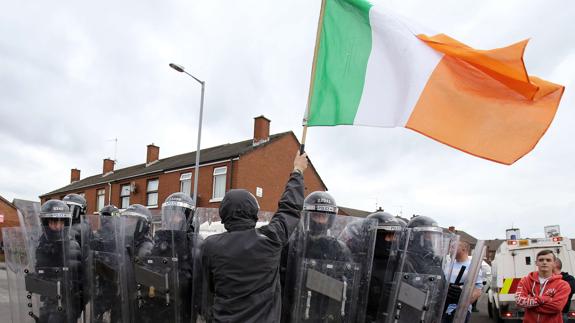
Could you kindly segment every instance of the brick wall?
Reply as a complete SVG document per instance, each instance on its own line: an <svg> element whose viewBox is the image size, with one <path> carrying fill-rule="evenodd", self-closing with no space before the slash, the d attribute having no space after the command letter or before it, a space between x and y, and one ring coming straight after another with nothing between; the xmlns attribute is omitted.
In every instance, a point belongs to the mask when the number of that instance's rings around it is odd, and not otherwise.
<svg viewBox="0 0 575 323"><path fill-rule="evenodd" d="M0 198L0 214L4 214L4 222L0 224L0 241L2 241L2 237L1 228L6 227L12 227L19 226L19 222L16 208L10 203L4 199Z"/></svg>
<svg viewBox="0 0 575 323"><path fill-rule="evenodd" d="M299 148L299 143L293 134L287 134L252 151L242 156L237 160L231 160L223 161L213 165L201 166L198 187L198 207L219 208L219 202L211 202L213 191L213 173L215 168L227 166L226 192L232 188L244 188L256 195L256 187L262 187L264 196L258 199L262 211L276 211L277 203L284 189L285 184L293 168L293 161L296 152ZM158 208L151 208L153 213L159 213L161 205L170 194L180 191L180 175L186 173L192 173L191 185L193 191L194 167L165 173L157 173L113 183L111 187L111 202L109 198L110 185L106 184L95 186L89 188L42 198L42 203L51 198L62 199L67 193L84 193L88 204L87 210L88 214L97 212L96 208L97 198L96 193L98 189L105 189L105 205L112 204L120 207L120 191L122 185L130 185L133 181L138 189L130 195L130 204L147 204L146 197L147 182L151 179L159 179L158 202ZM325 190L317 172L310 166L305 174L306 195L315 190Z"/></svg>
<svg viewBox="0 0 575 323"><path fill-rule="evenodd" d="M97 190L101 189L105 189L105 205L112 204L120 207L120 194L122 185L130 185L133 181L136 186L136 192L130 193L130 204L147 204L147 186L148 180L159 179L158 198L158 212L164 200L171 194L180 191L180 175L186 173L192 173L191 187L193 191L194 167L167 173L162 173L150 174L143 177L129 179L122 181L112 183L111 188L111 197L109 192L110 187L107 183L84 189L59 194L47 197L42 197L41 202L43 203L50 199L62 199L67 193L83 193L88 203L87 212L88 214L99 211L96 209L97 201ZM206 166L201 166L198 187L199 202L198 206L203 207L219 207L219 203L209 202L212 197L213 181L213 169L219 167L228 166L227 179L226 184L229 191L232 171L230 173L231 161L222 161L224 162ZM153 212L157 208L150 208Z"/></svg>
<svg viewBox="0 0 575 323"><path fill-rule="evenodd" d="M241 157L237 163L237 169L234 173L236 187L248 189L256 197L256 187L261 187L263 190L263 198L257 197L261 210L273 212L277 210L277 204L284 190L289 175L293 169L293 162L296 152L299 148L299 144L294 135L288 134ZM310 165L304 174L305 188L305 195L317 190L325 190L318 174Z"/></svg>

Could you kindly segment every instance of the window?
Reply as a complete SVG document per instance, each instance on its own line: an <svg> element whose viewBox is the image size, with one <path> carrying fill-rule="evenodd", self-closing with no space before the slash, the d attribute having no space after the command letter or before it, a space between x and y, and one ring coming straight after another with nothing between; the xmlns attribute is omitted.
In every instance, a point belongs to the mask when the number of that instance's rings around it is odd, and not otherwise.
<svg viewBox="0 0 575 323"><path fill-rule="evenodd" d="M130 184L126 184L121 186L120 197L120 208L122 209L126 209L129 207L130 203L130 192L131 194Z"/></svg>
<svg viewBox="0 0 575 323"><path fill-rule="evenodd" d="M180 181L180 192L184 193L189 196L192 196L191 191L191 187L192 181L191 183L192 173L183 173L185 174L181 174Z"/></svg>
<svg viewBox="0 0 575 323"><path fill-rule="evenodd" d="M213 193L212 200L218 201L219 200L223 199L224 195L225 195L226 185L226 181L227 167L217 167L219 168L214 168L213 175Z"/></svg>
<svg viewBox="0 0 575 323"><path fill-rule="evenodd" d="M97 191L96 210L97 211L101 210L105 205L105 189L98 189Z"/></svg>
<svg viewBox="0 0 575 323"><path fill-rule="evenodd" d="M148 180L147 185L147 206L151 206L156 207L158 206L158 189L159 181L158 179L154 179L152 180Z"/></svg>

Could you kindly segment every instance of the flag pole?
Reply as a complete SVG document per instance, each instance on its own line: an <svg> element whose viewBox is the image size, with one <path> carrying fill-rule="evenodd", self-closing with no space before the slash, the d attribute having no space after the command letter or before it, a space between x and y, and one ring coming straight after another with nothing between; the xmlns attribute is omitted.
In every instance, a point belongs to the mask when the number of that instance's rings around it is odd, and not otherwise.
<svg viewBox="0 0 575 323"><path fill-rule="evenodd" d="M308 125L307 125L309 114L312 92L314 84L315 74L317 59L317 54L320 42L320 39L325 9L326 3L327 0L322 0L319 19L318 20L318 25L316 33L316 39L310 79L310 85L308 93L308 98L307 102L306 109L303 121L303 127L302 140L300 148L300 154L303 154L305 150L305 145Z"/></svg>

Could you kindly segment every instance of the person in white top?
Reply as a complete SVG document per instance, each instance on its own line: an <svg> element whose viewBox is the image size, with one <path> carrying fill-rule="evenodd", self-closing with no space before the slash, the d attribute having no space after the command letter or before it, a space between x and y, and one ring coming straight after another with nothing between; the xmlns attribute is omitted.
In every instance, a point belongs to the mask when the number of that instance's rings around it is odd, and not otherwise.
<svg viewBox="0 0 575 323"><path fill-rule="evenodd" d="M462 287L467 279L468 269L471 264L471 257L469 257L470 247L469 243L463 241L459 241L458 248L455 257L455 262L452 270L448 294L446 301L446 309L443 315L442 320L443 323L451 323L453 319L458 302L462 292ZM472 294L470 303L475 302L481 295L483 285L482 280L482 275L480 272L476 279L475 286ZM469 321L471 314L471 305L470 305L468 311L465 321L466 323ZM459 275L459 271L465 266L463 274L458 282L455 281Z"/></svg>

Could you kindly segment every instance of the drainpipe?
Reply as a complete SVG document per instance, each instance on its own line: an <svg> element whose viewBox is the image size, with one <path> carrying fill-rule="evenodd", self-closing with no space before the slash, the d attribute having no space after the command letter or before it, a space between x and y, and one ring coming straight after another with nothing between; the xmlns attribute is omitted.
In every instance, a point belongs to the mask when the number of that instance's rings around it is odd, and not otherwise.
<svg viewBox="0 0 575 323"><path fill-rule="evenodd" d="M233 159L234 158L230 159L230 182L229 180L230 184L230 189L233 189Z"/></svg>
<svg viewBox="0 0 575 323"><path fill-rule="evenodd" d="M111 203L111 198L112 186L111 182L108 182L109 189L108 200L108 205L112 204Z"/></svg>

